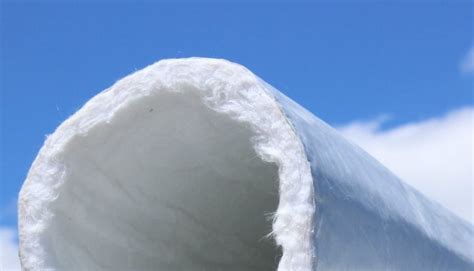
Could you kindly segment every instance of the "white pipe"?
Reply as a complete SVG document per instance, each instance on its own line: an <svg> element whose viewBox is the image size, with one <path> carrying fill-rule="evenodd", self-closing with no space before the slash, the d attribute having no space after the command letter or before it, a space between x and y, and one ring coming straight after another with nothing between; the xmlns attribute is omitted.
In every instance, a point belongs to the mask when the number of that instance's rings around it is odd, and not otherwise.
<svg viewBox="0 0 474 271"><path fill-rule="evenodd" d="M241 66L223 60L193 58L161 61L127 77L93 98L49 136L33 164L21 191L19 200L20 258L24 270L349 270L468 270L474 267L472 244L474 240L473 226L455 216L402 182L366 153L340 136L337 132Z"/></svg>

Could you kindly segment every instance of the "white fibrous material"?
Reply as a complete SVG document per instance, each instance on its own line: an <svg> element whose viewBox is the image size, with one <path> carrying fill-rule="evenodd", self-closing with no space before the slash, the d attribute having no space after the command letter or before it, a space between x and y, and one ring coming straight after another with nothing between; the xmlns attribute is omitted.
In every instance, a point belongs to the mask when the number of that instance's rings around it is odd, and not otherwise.
<svg viewBox="0 0 474 271"><path fill-rule="evenodd" d="M474 266L474 227L428 199L400 180L361 149L345 140L333 129L243 67L224 60L192 58L160 61L119 81L93 98L49 136L33 164L19 195L20 258L23 270L276 270L280 271L333 270L472 270Z"/></svg>

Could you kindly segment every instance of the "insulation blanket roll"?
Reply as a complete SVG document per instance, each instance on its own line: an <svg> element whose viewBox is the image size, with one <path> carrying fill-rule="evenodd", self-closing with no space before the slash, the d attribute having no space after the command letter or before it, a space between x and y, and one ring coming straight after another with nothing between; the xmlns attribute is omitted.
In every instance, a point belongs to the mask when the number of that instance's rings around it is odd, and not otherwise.
<svg viewBox="0 0 474 271"><path fill-rule="evenodd" d="M20 193L19 207L20 257L23 270L277 270L281 271L332 270L474 270L473 244L474 236L473 226L424 196L398 178L363 150L345 139L334 129L288 98L242 66L224 60L197 58L160 61L120 80L93 98L49 135L32 166Z"/></svg>

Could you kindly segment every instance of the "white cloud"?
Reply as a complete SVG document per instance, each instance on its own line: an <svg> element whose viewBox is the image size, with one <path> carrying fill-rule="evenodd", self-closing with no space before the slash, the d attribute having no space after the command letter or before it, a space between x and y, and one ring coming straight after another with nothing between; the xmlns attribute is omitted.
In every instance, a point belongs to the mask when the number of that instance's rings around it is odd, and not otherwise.
<svg viewBox="0 0 474 271"><path fill-rule="evenodd" d="M18 254L18 246L16 241L16 237L17 233L16 230L10 229L11 228L0 227L0 270L5 271L15 271L20 270L20 266Z"/></svg>
<svg viewBox="0 0 474 271"><path fill-rule="evenodd" d="M474 46L470 48L470 49L464 58L461 62L461 66L460 67L462 72L470 74L474 74Z"/></svg>
<svg viewBox="0 0 474 271"><path fill-rule="evenodd" d="M472 222L474 217L473 210L473 160L474 146L473 141L474 113L474 106L455 110L441 117L407 124L381 131L381 124L386 121L386 117L378 118L374 120L365 122L357 121L338 128L345 136L355 142L375 157L391 170L405 181L413 186L429 197L437 201L461 217Z"/></svg>

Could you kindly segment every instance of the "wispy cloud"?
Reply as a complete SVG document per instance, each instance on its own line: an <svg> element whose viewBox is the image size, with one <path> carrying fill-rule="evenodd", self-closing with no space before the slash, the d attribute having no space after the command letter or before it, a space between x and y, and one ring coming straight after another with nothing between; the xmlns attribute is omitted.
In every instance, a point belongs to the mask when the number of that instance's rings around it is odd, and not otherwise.
<svg viewBox="0 0 474 271"><path fill-rule="evenodd" d="M385 130L381 129L381 125L386 121L385 117L369 121L358 121L339 127L344 135L362 147L404 180L431 198L437 201L463 218L472 222L474 217L472 203L472 198L474 194L473 185L473 158L474 148L473 143L474 107L467 107L452 111L441 117L407 124Z"/></svg>
<svg viewBox="0 0 474 271"><path fill-rule="evenodd" d="M17 233L16 230L4 227L0 227L0 270L9 271L15 271L20 270L20 266L18 254L18 246L16 240Z"/></svg>
<svg viewBox="0 0 474 271"><path fill-rule="evenodd" d="M462 60L460 66L461 71L464 73L470 74L474 74L474 46L472 46L469 50L465 56Z"/></svg>

